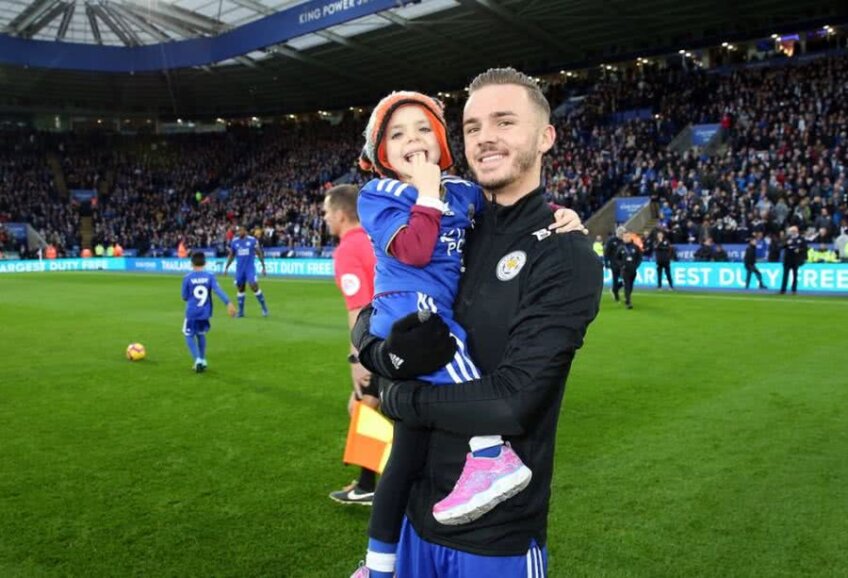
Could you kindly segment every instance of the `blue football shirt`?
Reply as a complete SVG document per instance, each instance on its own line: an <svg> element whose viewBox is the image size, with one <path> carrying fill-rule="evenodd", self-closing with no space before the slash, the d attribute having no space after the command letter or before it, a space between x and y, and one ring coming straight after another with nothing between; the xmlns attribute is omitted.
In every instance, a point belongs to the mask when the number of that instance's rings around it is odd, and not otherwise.
<svg viewBox="0 0 848 578"><path fill-rule="evenodd" d="M255 262L254 258L256 254L256 250L258 245L258 240L254 237L249 235L242 238L237 236L230 242L230 248L235 256L236 270L237 274L241 272L255 271Z"/></svg>
<svg viewBox="0 0 848 578"><path fill-rule="evenodd" d="M388 247L398 232L408 224L412 207L417 203L418 191L413 185L392 179L375 179L367 183L360 192L358 200L358 211L362 225L371 239L377 260L375 275L375 294L404 291L425 293L443 305L452 308L458 290L466 230L472 226L475 215L479 214L485 206L481 188L476 184L451 176L442 176L442 183L446 194L443 200L446 209L441 218L439 236L430 263L421 268L405 264L388 254Z"/></svg>
<svg viewBox="0 0 848 578"><path fill-rule="evenodd" d="M191 320L202 320L211 318L213 312L212 295L214 291L225 304L229 304L229 299L224 291L220 288L214 275L205 271L193 271L184 277L182 285L182 298L186 303L185 318Z"/></svg>

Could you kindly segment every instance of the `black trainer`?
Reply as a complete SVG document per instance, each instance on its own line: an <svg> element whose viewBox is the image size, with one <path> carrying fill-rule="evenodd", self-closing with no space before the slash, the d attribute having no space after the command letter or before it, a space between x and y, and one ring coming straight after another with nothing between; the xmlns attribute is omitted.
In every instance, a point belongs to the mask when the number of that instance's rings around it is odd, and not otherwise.
<svg viewBox="0 0 848 578"><path fill-rule="evenodd" d="M372 506L374 495L374 491L365 491L360 488L355 480L350 484L341 490L333 492L329 494L330 499L343 504L356 504L368 506Z"/></svg>

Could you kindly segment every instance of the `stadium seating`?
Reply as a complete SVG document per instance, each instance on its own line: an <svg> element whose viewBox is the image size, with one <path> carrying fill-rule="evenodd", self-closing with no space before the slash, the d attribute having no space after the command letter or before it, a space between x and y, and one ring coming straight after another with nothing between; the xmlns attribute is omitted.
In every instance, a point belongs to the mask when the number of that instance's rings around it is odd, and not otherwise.
<svg viewBox="0 0 848 578"><path fill-rule="evenodd" d="M558 142L546 158L542 177L553 202L576 209L585 219L617 193L652 197L658 228L666 229L674 243L740 243L756 232L775 239L791 223L799 226L811 241L830 243L848 228L845 168L848 164L847 56L814 57L800 64L781 59L770 66L739 66L711 71L642 65L588 80L546 83L552 99L572 101L556 119ZM347 118L337 126L319 121L267 126L260 130L237 128L213 135L127 136L100 133L54 134L22 131L0 132L0 221L28 221L62 256L79 251L84 230L73 189L93 190L99 195L92 207L91 244L117 242L142 254L169 251L180 243L222 250L236 223L255 227L266 245L322 247L332 242L321 221L323 189L337 179L360 183L366 176L355 170L364 118ZM714 156L669 149L668 145L683 127L700 123L721 123L723 144ZM459 173L463 171L457 104L447 110ZM0 237L9 249L9 235Z"/></svg>

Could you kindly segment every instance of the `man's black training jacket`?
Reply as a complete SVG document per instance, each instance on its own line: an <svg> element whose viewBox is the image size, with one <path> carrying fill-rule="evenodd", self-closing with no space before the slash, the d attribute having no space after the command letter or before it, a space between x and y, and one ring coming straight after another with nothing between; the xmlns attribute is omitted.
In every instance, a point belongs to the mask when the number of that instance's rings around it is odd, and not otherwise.
<svg viewBox="0 0 848 578"><path fill-rule="evenodd" d="M540 547L545 544L557 424L571 362L599 308L603 269L586 236L581 233L556 234L546 228L554 220L539 188L510 207L490 203L469 232L465 253L465 269L454 310L456 320L467 330L469 354L485 376L481 379L450 386L435 386L418 382L402 384L392 410L408 425L433 429L422 476L414 483L407 511L408 519L423 539L455 549L488 556L524 555L534 539ZM529 487L472 523L455 526L440 525L432 515L432 506L451 491L462 470L470 436L502 434L534 474Z"/></svg>

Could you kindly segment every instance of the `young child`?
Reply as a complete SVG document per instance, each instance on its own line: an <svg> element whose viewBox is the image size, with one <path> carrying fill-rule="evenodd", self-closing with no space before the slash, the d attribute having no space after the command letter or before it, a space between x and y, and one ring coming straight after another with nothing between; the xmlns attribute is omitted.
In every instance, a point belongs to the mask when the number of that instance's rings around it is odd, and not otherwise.
<svg viewBox="0 0 848 578"><path fill-rule="evenodd" d="M463 383L481 377L465 346L466 332L453 318L453 307L462 270L462 255L466 230L474 225L474 217L486 208L481 188L476 184L441 173L453 165L441 102L417 92L396 92L381 100L373 111L365 132L366 142L360 163L364 169L376 171L382 178L371 180L361 190L357 208L364 228L371 238L377 259L371 333L386 339L395 321L418 310L441 314L457 343L457 354L447 367L419 379L435 384ZM452 492L434 506L433 515L442 524L463 524L474 520L527 487L533 474L499 434L471 437L465 465ZM366 564L351 577L389 578L393 575L397 543L414 473L423 461L427 432L411 430L396 422L392 452L376 492L371 519ZM552 229L566 224L568 216L559 212Z"/></svg>
<svg viewBox="0 0 848 578"><path fill-rule="evenodd" d="M204 270L206 262L205 254L201 252L196 252L191 255L192 271L183 278L182 287L182 298L186 303L186 310L183 328L183 333L194 363L194 371L201 374L207 367L206 354L206 334L211 328L210 319L213 313L211 294L214 291L227 307L229 317L235 317L236 309L219 285L214 275Z"/></svg>

